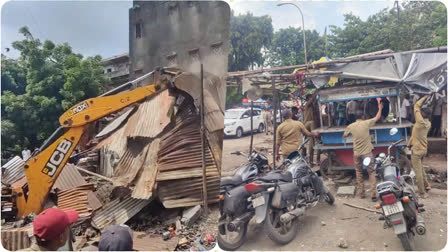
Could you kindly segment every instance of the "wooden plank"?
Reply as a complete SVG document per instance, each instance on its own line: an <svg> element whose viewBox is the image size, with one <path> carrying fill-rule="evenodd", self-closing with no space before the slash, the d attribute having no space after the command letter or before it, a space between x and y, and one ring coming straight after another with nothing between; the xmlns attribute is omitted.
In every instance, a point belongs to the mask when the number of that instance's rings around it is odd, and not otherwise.
<svg viewBox="0 0 448 252"><path fill-rule="evenodd" d="M93 172L87 170L79 167L76 167L77 170L78 168L78 170L88 174L91 175L95 176L102 179L113 183L114 181L114 180L109 178Z"/></svg>

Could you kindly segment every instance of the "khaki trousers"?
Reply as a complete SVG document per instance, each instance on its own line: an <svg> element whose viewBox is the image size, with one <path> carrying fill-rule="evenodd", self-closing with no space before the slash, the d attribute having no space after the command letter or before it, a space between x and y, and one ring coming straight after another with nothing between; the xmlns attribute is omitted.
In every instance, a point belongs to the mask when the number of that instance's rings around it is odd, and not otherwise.
<svg viewBox="0 0 448 252"><path fill-rule="evenodd" d="M314 155L314 151L313 147L314 143L314 139L315 138L311 137L309 142L308 145L307 150L307 154L308 154L310 158L310 162L313 162ZM315 129L315 125L314 121L306 121L304 125L307 130L311 132L311 131ZM317 159L320 160L320 158Z"/></svg>
<svg viewBox="0 0 448 252"><path fill-rule="evenodd" d="M362 197L366 196L365 195L364 182L362 169L363 163L364 158L368 157L372 158L370 163L367 167L367 169L369 176L370 194L371 198L376 197L376 173L373 169L374 164L374 160L372 152L369 153L364 155L354 156L354 161L357 181L359 190L358 189L358 194Z"/></svg>
<svg viewBox="0 0 448 252"><path fill-rule="evenodd" d="M270 121L265 121L265 131L266 133L270 133L273 132L272 122L269 120Z"/></svg>
<svg viewBox="0 0 448 252"><path fill-rule="evenodd" d="M425 185L426 185L430 184L428 182L426 173L422 165L422 161L424 156L426 156L427 152L426 150L420 150L412 149L411 160L411 161L416 177L418 189L418 193L423 194L425 191Z"/></svg>

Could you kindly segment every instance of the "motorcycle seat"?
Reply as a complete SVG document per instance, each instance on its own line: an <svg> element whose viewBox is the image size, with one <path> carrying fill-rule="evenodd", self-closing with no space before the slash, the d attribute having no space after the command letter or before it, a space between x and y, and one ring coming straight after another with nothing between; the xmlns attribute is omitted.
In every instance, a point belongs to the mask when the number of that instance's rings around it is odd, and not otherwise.
<svg viewBox="0 0 448 252"><path fill-rule="evenodd" d="M397 177L392 175L388 175L384 176L384 177L383 181L390 181L394 183L395 185L399 186L400 184L400 183Z"/></svg>
<svg viewBox="0 0 448 252"><path fill-rule="evenodd" d="M241 176L235 175L237 176L229 177L222 177L221 180L221 186L237 186L241 184L243 182Z"/></svg>
<svg viewBox="0 0 448 252"><path fill-rule="evenodd" d="M270 172L265 176L258 178L258 180L266 182L275 181L292 182L293 178L291 173L289 172L283 173L285 174L278 172Z"/></svg>

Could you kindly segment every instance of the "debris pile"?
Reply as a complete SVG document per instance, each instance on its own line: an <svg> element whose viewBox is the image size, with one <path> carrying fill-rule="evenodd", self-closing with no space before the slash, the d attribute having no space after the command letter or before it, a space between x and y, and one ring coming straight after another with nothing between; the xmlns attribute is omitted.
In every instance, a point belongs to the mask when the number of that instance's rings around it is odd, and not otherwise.
<svg viewBox="0 0 448 252"><path fill-rule="evenodd" d="M442 189L446 189L447 187L447 172L446 170L442 171L436 170L438 169L431 168L427 166L422 167L424 168L427 174L428 178L432 183L431 184L432 187Z"/></svg>
<svg viewBox="0 0 448 252"><path fill-rule="evenodd" d="M102 229L113 224L128 224L134 231L134 250L202 250L211 249L214 245L214 234L202 232L200 223L205 221L202 217L202 165L200 119L196 91L176 92L164 90L144 101L140 104L117 113L113 120L108 120L108 124L88 142L79 145L81 152L72 156L71 162L64 167L53 186L49 196L49 206L54 205L62 209L73 209L79 211L80 219L74 226L77 242L74 249L82 250L91 246L97 246ZM209 90L216 90L219 81L212 78L207 81L205 100L206 104L205 114L206 124L205 138L207 143L205 147L208 197L208 203L218 202L220 175L220 162L222 147L223 112L212 98ZM23 162L18 156L2 167L2 182L6 185L12 185L22 179L21 183L25 184ZM2 186L2 221L14 221L14 200L10 199L4 202L3 197L14 197L10 186ZM2 240L3 247L12 250L22 249L30 242L30 238L22 232L19 239ZM199 82L199 78L190 76L176 87L180 88L187 85L195 86L188 82L194 81ZM144 210L161 203L163 210L156 213ZM176 214L167 219L162 214L172 208ZM12 227L8 230L1 230L16 235L17 228ZM29 228L31 220L20 224L25 228ZM27 240L19 245L18 240Z"/></svg>

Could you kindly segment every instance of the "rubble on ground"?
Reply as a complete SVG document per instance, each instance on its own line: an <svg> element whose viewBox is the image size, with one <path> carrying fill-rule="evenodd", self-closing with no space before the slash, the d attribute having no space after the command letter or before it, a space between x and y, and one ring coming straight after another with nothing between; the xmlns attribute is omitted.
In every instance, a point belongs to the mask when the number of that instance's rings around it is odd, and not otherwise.
<svg viewBox="0 0 448 252"><path fill-rule="evenodd" d="M171 93L165 90L137 105L110 116L106 125L86 138L93 138L90 142L79 145L81 152L67 164L61 172L50 193L48 202L62 209L76 209L80 215L79 221L73 225L74 236L80 238L75 247L79 250L97 246L102 229L112 224L127 224L135 231L134 244L145 250L208 250L214 247L216 234L205 230L206 220L202 212L202 166L200 121L195 101L185 93ZM206 104L206 143L205 147L208 197L209 204L218 202L220 175L220 162L222 135L222 126L216 124L219 111L207 111L218 105ZM2 222L13 222L17 210L12 189L15 183L26 183L23 167L24 163L18 156L2 168ZM5 229L6 225L2 225L2 237L10 235L20 236L20 239L1 240L3 245L8 250L24 249L31 242L29 237L25 232L17 233L18 228L28 228L33 218L28 218ZM216 103L215 100L205 97L207 103ZM218 223L211 223L213 230ZM17 244L19 240L28 241ZM209 90L207 96L214 92ZM210 83L217 81L211 78Z"/></svg>

